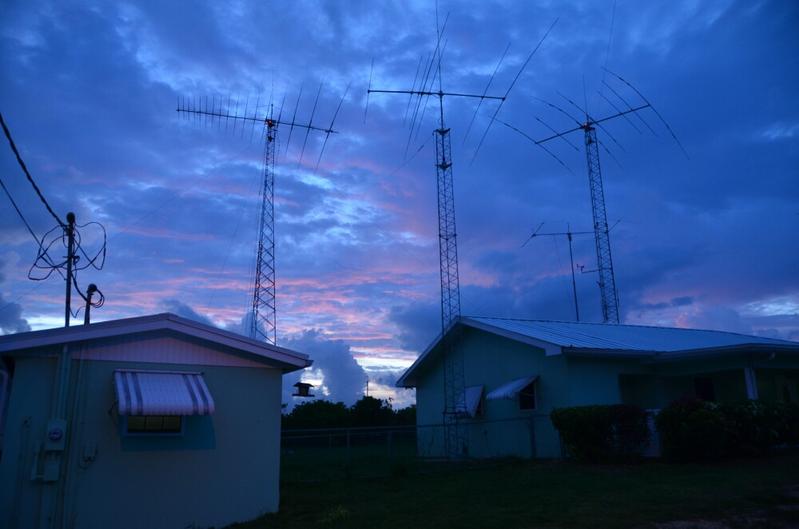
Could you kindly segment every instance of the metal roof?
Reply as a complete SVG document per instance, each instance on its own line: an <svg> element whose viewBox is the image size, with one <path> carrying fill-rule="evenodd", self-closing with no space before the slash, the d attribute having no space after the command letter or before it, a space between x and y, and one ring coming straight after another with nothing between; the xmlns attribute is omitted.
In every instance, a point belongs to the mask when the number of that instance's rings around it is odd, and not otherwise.
<svg viewBox="0 0 799 529"><path fill-rule="evenodd" d="M119 336L159 331L170 331L231 348L263 363L278 366L286 373L310 366L312 362L307 355L263 342L232 332L167 313L153 315L115 320L90 324L34 331L0 336L0 353L25 350L56 345L109 338Z"/></svg>
<svg viewBox="0 0 799 529"><path fill-rule="evenodd" d="M789 341L720 331L648 326L508 319L480 317L466 317L461 320L463 324L480 328L488 326L521 336L550 343L563 348L650 353L657 352L680 352L699 349L733 347L747 345L777 345L799 347L799 343Z"/></svg>
<svg viewBox="0 0 799 529"><path fill-rule="evenodd" d="M653 358L659 361L667 361L698 354L721 354L734 350L778 350L799 353L799 343L795 342L723 331L632 325L587 323L481 317L461 317L455 324L478 329L539 348L549 355L566 354L602 356ZM440 334L396 382L397 387L415 387L414 377L418 368L429 361L442 339ZM447 332L452 331L454 324Z"/></svg>

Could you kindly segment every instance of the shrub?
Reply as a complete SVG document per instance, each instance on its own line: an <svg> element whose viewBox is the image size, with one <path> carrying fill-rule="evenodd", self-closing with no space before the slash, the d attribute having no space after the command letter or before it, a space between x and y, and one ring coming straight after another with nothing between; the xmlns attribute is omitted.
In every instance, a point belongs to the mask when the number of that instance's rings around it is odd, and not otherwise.
<svg viewBox="0 0 799 529"><path fill-rule="evenodd" d="M566 448L570 455L579 461L590 462L627 461L639 458L642 450L647 446L649 438L646 412L639 407L619 404L572 407L556 409L551 414L552 423L559 432Z"/></svg>
<svg viewBox="0 0 799 529"><path fill-rule="evenodd" d="M727 431L724 417L717 404L696 399L682 399L672 403L661 411L656 418L656 422L660 437L663 455L669 458L688 461L714 459L722 456L726 447L726 441Z"/></svg>
<svg viewBox="0 0 799 529"><path fill-rule="evenodd" d="M779 404L750 401L721 405L719 409L725 421L726 441L725 454L739 456L762 455L780 443L783 410Z"/></svg>
<svg viewBox="0 0 799 529"><path fill-rule="evenodd" d="M723 456L750 456L766 454L779 445L799 445L799 405L794 403L747 401L719 405L695 399L683 399L672 403L661 411L656 420L661 439L664 456L680 460L704 460L717 459Z"/></svg>
<svg viewBox="0 0 799 529"><path fill-rule="evenodd" d="M780 409L780 414L778 422L779 444L794 445L799 445L799 403L781 403L777 405Z"/></svg>

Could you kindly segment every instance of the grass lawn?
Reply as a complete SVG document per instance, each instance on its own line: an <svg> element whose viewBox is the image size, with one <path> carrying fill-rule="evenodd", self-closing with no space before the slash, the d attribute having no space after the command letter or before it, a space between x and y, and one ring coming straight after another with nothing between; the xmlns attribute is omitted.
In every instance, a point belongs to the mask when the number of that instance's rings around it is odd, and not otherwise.
<svg viewBox="0 0 799 529"><path fill-rule="evenodd" d="M542 462L511 460L457 464L414 462L409 459L393 463L393 476L368 477L377 464L374 460L352 461L346 474L337 477L327 469L310 466L306 468L305 479L321 476L313 482L299 480L296 468L291 469L294 478L285 477L281 487L281 512L235 527L239 529L274 528L411 528L434 527L490 528L577 527L653 527L652 522L693 520L692 524L672 526L684 529L700 526L696 520L726 520L727 525L707 525L703 527L799 527L799 454L793 453L761 459L734 461L712 464L669 464L653 462L629 466L585 466L567 462ZM752 512L766 521L748 522L739 516Z"/></svg>

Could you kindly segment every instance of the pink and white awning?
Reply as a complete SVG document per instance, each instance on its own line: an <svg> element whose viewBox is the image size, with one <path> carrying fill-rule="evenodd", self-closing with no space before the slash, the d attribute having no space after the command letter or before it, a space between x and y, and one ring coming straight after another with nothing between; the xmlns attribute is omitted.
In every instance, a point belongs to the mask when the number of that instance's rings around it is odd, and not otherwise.
<svg viewBox="0 0 799 529"><path fill-rule="evenodd" d="M201 373L192 372L127 370L116 370L114 376L119 415L209 415L214 412L215 404Z"/></svg>

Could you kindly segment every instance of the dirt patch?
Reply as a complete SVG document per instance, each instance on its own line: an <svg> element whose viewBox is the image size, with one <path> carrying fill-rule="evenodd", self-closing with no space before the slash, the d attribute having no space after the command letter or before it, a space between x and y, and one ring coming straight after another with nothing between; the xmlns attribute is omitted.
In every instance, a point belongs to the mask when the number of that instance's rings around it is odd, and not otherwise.
<svg viewBox="0 0 799 529"><path fill-rule="evenodd" d="M730 514L719 520L711 520L701 519L672 521L652 524L638 529L795 529L799 528L799 484L782 489L780 496L784 501L768 509L764 509L745 514Z"/></svg>

